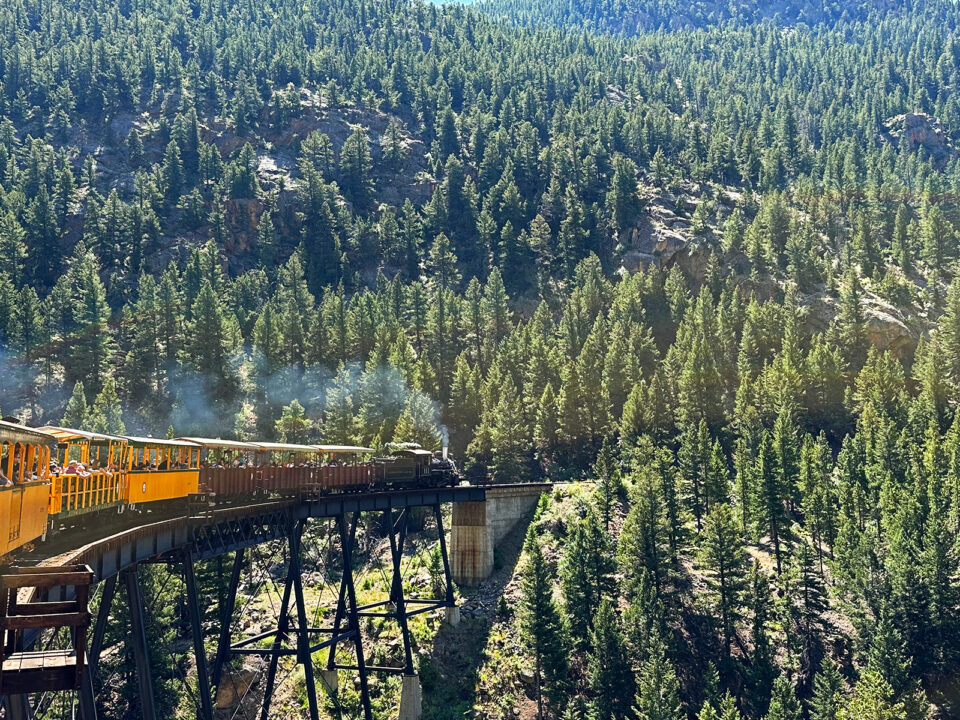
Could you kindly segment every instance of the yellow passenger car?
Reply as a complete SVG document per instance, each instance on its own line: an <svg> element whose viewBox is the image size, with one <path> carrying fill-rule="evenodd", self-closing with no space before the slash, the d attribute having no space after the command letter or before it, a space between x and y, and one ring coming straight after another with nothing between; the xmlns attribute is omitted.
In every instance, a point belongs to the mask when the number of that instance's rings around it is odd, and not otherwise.
<svg viewBox="0 0 960 720"><path fill-rule="evenodd" d="M198 444L184 440L171 440L128 436L127 440L129 448L127 469L129 481L128 502L132 505L181 498L198 492L200 454L202 449Z"/></svg>
<svg viewBox="0 0 960 720"><path fill-rule="evenodd" d="M55 444L55 439L49 435L17 424L0 421L0 556L45 535L48 512L48 498L51 484L50 469L51 452Z"/></svg>
<svg viewBox="0 0 960 720"><path fill-rule="evenodd" d="M46 426L38 429L53 436L57 442L57 470L53 473L49 507L50 514L65 517L122 506L126 502L127 478L126 472L127 452L127 440L121 437L56 426Z"/></svg>

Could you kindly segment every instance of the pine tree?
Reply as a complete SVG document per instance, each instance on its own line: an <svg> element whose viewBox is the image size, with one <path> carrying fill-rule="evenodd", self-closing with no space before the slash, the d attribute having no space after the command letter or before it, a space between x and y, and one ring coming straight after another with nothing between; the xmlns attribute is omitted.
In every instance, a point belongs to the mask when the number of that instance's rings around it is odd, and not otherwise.
<svg viewBox="0 0 960 720"><path fill-rule="evenodd" d="M628 596L636 594L644 574L648 573L658 595L663 591L668 580L671 539L668 513L669 509L665 501L664 478L653 468L646 467L637 471L634 480L634 489L631 499L631 506L623 525L618 546L618 558L625 575L625 583Z"/></svg>
<svg viewBox="0 0 960 720"><path fill-rule="evenodd" d="M426 393L414 390L409 396L403 412L397 422L394 438L394 442L417 442L423 447L430 450L440 449L442 439L438 425L436 405Z"/></svg>
<svg viewBox="0 0 960 720"><path fill-rule="evenodd" d="M832 467L831 453L825 435L821 432L815 441L810 435L806 435L801 450L799 479L802 508L807 526L810 530L819 563L821 574L823 571L823 543L832 544L835 533L835 517L836 493L829 473Z"/></svg>
<svg viewBox="0 0 960 720"><path fill-rule="evenodd" d="M92 426L93 431L113 435L124 435L126 431L125 425L122 419L122 411L113 378L108 378L104 383L102 389L96 398L91 410Z"/></svg>
<svg viewBox="0 0 960 720"><path fill-rule="evenodd" d="M681 333L689 333L683 365L677 380L678 400L678 418L685 428L692 430L702 421L713 434L719 434L724 423L723 402L723 383L717 355L721 346L717 334L716 315L712 297L708 288L705 284L694 303L684 316Z"/></svg>
<svg viewBox="0 0 960 720"><path fill-rule="evenodd" d="M779 675L774 682L769 709L765 716L766 720L801 720L801 709L793 687L789 681L784 675Z"/></svg>
<svg viewBox="0 0 960 720"><path fill-rule="evenodd" d="M869 342L866 333L866 325L861 303L862 290L859 277L855 268L850 267L845 274L839 297L839 308L836 320L836 326L839 346L850 373L854 375L861 369L866 359Z"/></svg>
<svg viewBox="0 0 960 720"><path fill-rule="evenodd" d="M186 352L190 363L204 378L211 390L213 401L222 405L232 402L236 389L236 378L231 356L237 344L237 330L235 318L230 317L220 298L216 294L210 279L204 279L200 291L192 305L190 330L187 334Z"/></svg>
<svg viewBox="0 0 960 720"><path fill-rule="evenodd" d="M74 386L73 392L67 404L60 424L64 427L76 429L86 429L88 425L87 420L89 411L86 400L83 384L79 379Z"/></svg>
<svg viewBox="0 0 960 720"><path fill-rule="evenodd" d="M27 209L22 221L26 236L25 240L28 253L26 268L28 277L36 287L49 287L54 284L58 258L62 257L59 245L61 231L46 184L41 184L36 195L27 197Z"/></svg>
<svg viewBox="0 0 960 720"><path fill-rule="evenodd" d="M737 622L742 613L743 599L747 586L748 556L741 543L734 513L728 504L715 505L706 517L701 538L700 562L710 573L708 581L714 606L719 615L725 655L729 655L731 642L736 632Z"/></svg>
<svg viewBox="0 0 960 720"><path fill-rule="evenodd" d="M341 185L348 198L360 208L366 208L373 196L374 186L371 177L372 162L370 154L369 144L365 133L361 127L357 127L344 143L340 156L340 175Z"/></svg>
<svg viewBox="0 0 960 720"><path fill-rule="evenodd" d="M796 499L799 498L798 488L799 476L799 449L801 444L799 431L794 421L793 415L789 408L784 405L779 412L773 428L772 441L776 456L776 465L778 473L777 485L780 493L785 503L792 508Z"/></svg>
<svg viewBox="0 0 960 720"><path fill-rule="evenodd" d="M736 704L734 697L728 692L727 692L722 699L720 711L720 720L742 720L742 716Z"/></svg>
<svg viewBox="0 0 960 720"><path fill-rule="evenodd" d="M688 488L687 493L689 497L690 508L696 520L698 532L702 527L702 521L706 506L704 487L708 478L712 456L712 449L711 440L706 420L701 418L697 427L686 430L680 439L680 448L678 452L678 460L681 474Z"/></svg>
<svg viewBox="0 0 960 720"><path fill-rule="evenodd" d="M838 720L903 720L907 717L905 705L901 702L895 702L891 688L882 676L871 670L862 675L855 687L852 695L849 699L837 713Z"/></svg>
<svg viewBox="0 0 960 720"><path fill-rule="evenodd" d="M660 599L647 571L641 570L638 577L630 604L624 614L625 631L632 657L645 657L648 653L648 649L654 638L668 638L669 630L666 623L664 606Z"/></svg>
<svg viewBox="0 0 960 720"><path fill-rule="evenodd" d="M697 716L697 720L720 720L720 715L710 702L704 702Z"/></svg>
<svg viewBox="0 0 960 720"><path fill-rule="evenodd" d="M123 373L125 381L125 397L132 409L142 408L145 412L148 402L155 408L162 406L165 393L164 385L168 370L164 357L164 340L162 336L162 321L157 286L153 277L144 273L138 283L137 299L133 307L133 313L138 320L132 328L127 353L123 360Z"/></svg>
<svg viewBox="0 0 960 720"><path fill-rule="evenodd" d="M275 422L276 432L280 441L286 443L306 443L309 439L311 422L306 417L303 406L295 398L290 404L283 407L281 417Z"/></svg>
<svg viewBox="0 0 960 720"><path fill-rule="evenodd" d="M626 231L632 226L641 209L641 202L637 193L636 166L634 162L628 158L619 155L614 158L613 165L613 173L609 192L606 199L611 230L616 234Z"/></svg>
<svg viewBox="0 0 960 720"><path fill-rule="evenodd" d="M810 702L810 720L837 720L839 708L842 700L843 684L843 679L835 664L827 661L815 678L813 696Z"/></svg>
<svg viewBox="0 0 960 720"><path fill-rule="evenodd" d="M168 205L175 206L180 197L183 190L185 179L180 149L175 141L170 141L166 148L162 170L164 197Z"/></svg>
<svg viewBox="0 0 960 720"><path fill-rule="evenodd" d="M929 598L929 617L927 621L929 642L928 653L932 658L935 667L942 669L947 661L948 648L953 644L947 639L954 636L956 625L956 588L954 580L957 575L958 566L955 548L956 539L951 531L948 519L949 501L941 453L937 452L929 461L928 478L926 485L926 498L927 514L921 543L923 548L920 557L920 575L926 587ZM932 435L939 441L939 434L936 427L931 427Z"/></svg>
<svg viewBox="0 0 960 720"><path fill-rule="evenodd" d="M544 718L543 697L543 685L546 685L546 694L555 705L561 700L567 683L568 661L564 627L553 594L553 578L544 559L535 528L532 524L528 531L524 545L526 560L521 575L520 624L527 649L533 656L535 664L538 718Z"/></svg>
<svg viewBox="0 0 960 720"><path fill-rule="evenodd" d="M605 599L600 605L593 620L587 660L588 670L588 682L592 697L590 701L591 720L619 720L628 716L633 695L633 679L619 622L610 600Z"/></svg>
<svg viewBox="0 0 960 720"><path fill-rule="evenodd" d="M939 206L933 205L928 209L922 223L923 252L922 257L930 267L938 271L943 270L946 262L955 253L956 237L956 231L944 214Z"/></svg>
<svg viewBox="0 0 960 720"><path fill-rule="evenodd" d="M32 363L43 353L42 344L46 341L47 335L45 331L41 303L35 290L31 287L25 285L19 295L17 304L9 328L10 345L28 362Z"/></svg>
<svg viewBox="0 0 960 720"><path fill-rule="evenodd" d="M944 371L951 384L953 396L957 397L960 392L960 275L956 275L952 281L947 294L945 311L939 320L939 332L937 337L944 351L947 365Z"/></svg>
<svg viewBox="0 0 960 720"><path fill-rule="evenodd" d="M324 405L324 415L321 432L325 441L338 444L354 444L357 430L357 421L353 393L353 376L348 368L341 366L332 384L327 390ZM404 437L402 441L413 440Z"/></svg>
<svg viewBox="0 0 960 720"><path fill-rule="evenodd" d="M24 262L28 255L26 243L26 234L13 212L0 213L0 275L6 275L15 287L19 287L24 279Z"/></svg>
<svg viewBox="0 0 960 720"><path fill-rule="evenodd" d="M756 513L757 523L769 536L774 548L778 576L782 571L781 540L787 526L787 517L784 499L784 490L781 484L783 475L777 461L776 450L773 433L765 433L762 441L758 458L756 474L757 482Z"/></svg>
<svg viewBox="0 0 960 720"><path fill-rule="evenodd" d="M612 576L615 566L608 535L604 531L595 512L590 508L584 517L572 529L562 561L560 573L568 622L573 639L581 645L587 641L591 627L590 623L604 599L612 595L614 585Z"/></svg>
<svg viewBox="0 0 960 720"><path fill-rule="evenodd" d="M719 441L714 441L711 451L710 459L704 484L704 509L708 513L715 505L729 503L730 495L730 473L726 456Z"/></svg>
<svg viewBox="0 0 960 720"><path fill-rule="evenodd" d="M866 656L866 668L868 673L873 673L884 681L890 689L894 697L898 698L912 689L911 672L911 660L907 654L902 635L888 609L884 607L881 611L874 630Z"/></svg>
<svg viewBox="0 0 960 720"><path fill-rule="evenodd" d="M536 409L536 414L534 430L534 443L541 463L546 471L555 459L558 445L558 436L559 430L557 400L552 384L547 383Z"/></svg>
<svg viewBox="0 0 960 720"><path fill-rule="evenodd" d="M610 516L613 505L616 501L616 497L621 488L620 473L613 450L612 444L608 438L605 439L594 465L594 473L598 481L597 496L598 505L604 524L604 530L609 531Z"/></svg>
<svg viewBox="0 0 960 720"><path fill-rule="evenodd" d="M686 716L682 709L680 701L679 683L673 666L667 657L665 644L656 634L649 644L649 654L641 667L637 681L637 693L635 715L639 720L683 720Z"/></svg>
<svg viewBox="0 0 960 720"><path fill-rule="evenodd" d="M99 268L93 253L78 249L79 264L75 269L78 287L76 302L73 309L73 322L75 329L69 351L69 362L67 366L68 381L82 379L88 392L102 386L114 352L113 338L108 324L110 308L107 302L105 289L99 277Z"/></svg>
<svg viewBox="0 0 960 720"><path fill-rule="evenodd" d="M512 379L508 376L500 388L500 399L492 411L490 420L492 457L491 470L498 481L523 482L529 478L529 429L523 418L520 402L520 396L513 383Z"/></svg>
<svg viewBox="0 0 960 720"><path fill-rule="evenodd" d="M753 654L751 658L750 677L750 703L756 716L762 715L767 706L775 673L773 660L774 650L771 646L768 625L771 607L770 581L765 572L755 562L752 573L750 588L750 603L753 614L752 626Z"/></svg>

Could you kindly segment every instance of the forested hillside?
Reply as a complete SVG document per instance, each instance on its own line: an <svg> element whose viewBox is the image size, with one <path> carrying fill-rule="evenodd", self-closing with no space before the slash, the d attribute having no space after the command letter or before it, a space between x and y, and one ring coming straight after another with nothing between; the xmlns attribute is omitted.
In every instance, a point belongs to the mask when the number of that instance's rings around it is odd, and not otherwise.
<svg viewBox="0 0 960 720"><path fill-rule="evenodd" d="M954 2L916 2L905 8L816 4L819 20L784 10L780 25L752 4L695 3L674 32L641 32L674 26L672 2L636 5L653 20L613 28L625 8L591 5L543 10L548 28L510 25L471 7L365 0L83 0L9 0L0 7L0 409L31 424L54 422L111 432L198 434L373 445L409 439L437 448L446 435L470 471L503 480L596 478L605 490L581 506L581 517L544 528L565 551L591 558L590 575L570 579L572 559L537 558L537 538L528 543L530 632L545 632L555 653L544 668L549 717L736 718L923 718L927 709L956 718L960 505L960 278L957 273L960 12ZM622 535L599 521L613 505L625 515ZM559 561L565 577L555 608L549 582Z"/></svg>
<svg viewBox="0 0 960 720"><path fill-rule="evenodd" d="M923 3L882 0L853 0L845 2L833 2L826 0L667 0L549 0L534 3L530 0L464 0L485 11L522 25L582 26L595 31L632 35L650 31L688 29L724 23L752 23L767 19L785 23L803 23L809 25L868 19L872 11L908 13Z"/></svg>

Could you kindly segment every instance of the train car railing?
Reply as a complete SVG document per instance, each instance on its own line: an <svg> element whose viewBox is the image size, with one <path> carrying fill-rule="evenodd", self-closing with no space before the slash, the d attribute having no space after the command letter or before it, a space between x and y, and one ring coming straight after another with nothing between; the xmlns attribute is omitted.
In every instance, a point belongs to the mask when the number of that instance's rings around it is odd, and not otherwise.
<svg viewBox="0 0 960 720"><path fill-rule="evenodd" d="M98 508L116 505L123 502L126 478L123 473L98 470L83 475L61 473L52 477L52 487L49 512L55 514L76 513Z"/></svg>

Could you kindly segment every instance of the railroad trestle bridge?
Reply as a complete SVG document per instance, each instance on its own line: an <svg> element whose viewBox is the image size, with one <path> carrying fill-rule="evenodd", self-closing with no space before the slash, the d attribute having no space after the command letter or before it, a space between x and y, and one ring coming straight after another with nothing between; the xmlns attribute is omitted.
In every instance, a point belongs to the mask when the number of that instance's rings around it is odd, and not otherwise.
<svg viewBox="0 0 960 720"><path fill-rule="evenodd" d="M57 669L37 648L45 625L38 619L43 607L62 612L81 595L84 606L77 615L72 636L77 654L75 686L80 719L96 720L95 686L108 622L118 584L122 583L127 593L138 698L144 720L157 720L145 626L151 607L144 600L138 568L147 563L164 563L182 572L196 674L197 718L213 720L215 695L230 659L254 654L268 663L260 719L269 719L280 659L291 656L303 668L310 719L319 719L318 684L336 699L339 671L350 671L358 680L363 720L372 720L369 679L372 672L403 676L398 720L419 720L421 713L420 687L414 663L409 617L443 609L447 623L459 622L453 583L476 586L493 570L493 548L513 525L527 515L549 484L523 484L402 489L374 492L322 494L301 491L297 496L244 505L220 507L195 502L187 515L145 524L88 543L25 569L37 590L30 601L17 603L15 589L9 602L22 616L19 624L2 617L8 652L18 651L21 667L4 666L0 674L4 689L4 714L12 720L28 720L35 717L31 697L48 673L53 688ZM233 629L238 591L252 547L278 541L285 545L286 566L282 581L282 597L275 627L236 640ZM327 519L336 542L340 573L332 622L315 627L307 610L303 579L304 531L311 520ZM419 507L435 520L443 572L443 590L438 598L405 596L401 562L408 547L410 511ZM358 525L363 514L379 513L390 544L389 600L358 604L354 558ZM213 657L207 656L194 563L228 555L234 555L228 587L217 610L217 640ZM368 663L360 619L379 618L396 622L404 651L401 666L379 666ZM91 568L90 582L101 585L99 607L89 637L82 623L88 588L60 582L43 574L44 566ZM453 503L449 547L443 522L442 505ZM316 679L315 654L327 655ZM344 663L338 648L348 650L352 660Z"/></svg>

